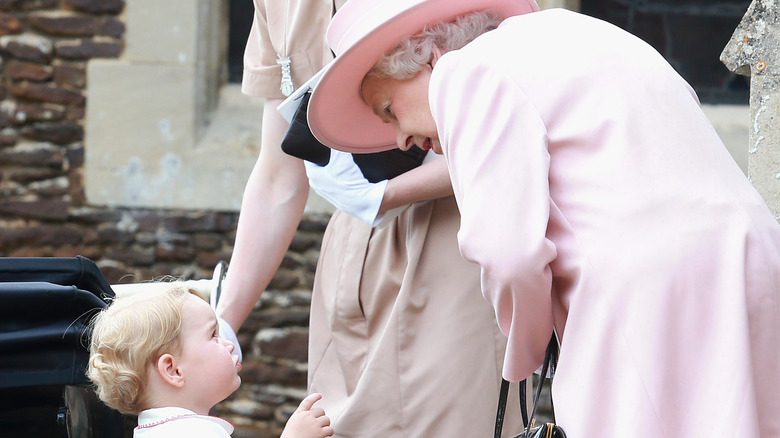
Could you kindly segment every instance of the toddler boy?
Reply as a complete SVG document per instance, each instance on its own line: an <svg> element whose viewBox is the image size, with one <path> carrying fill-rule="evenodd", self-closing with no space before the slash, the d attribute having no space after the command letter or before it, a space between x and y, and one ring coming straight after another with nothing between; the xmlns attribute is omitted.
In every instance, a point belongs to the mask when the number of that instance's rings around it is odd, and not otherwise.
<svg viewBox="0 0 780 438"><path fill-rule="evenodd" d="M207 415L211 408L234 392L240 384L239 372L241 368L233 343L220 337L217 318L207 302L182 287L172 287L160 293L132 295L118 299L94 318L87 377L95 384L98 397L109 406L123 413L138 415L138 426L134 431L134 438L179 436L206 437L229 437L234 428L227 420ZM323 409L312 406L321 398L321 394L311 394L304 399L288 421L280 438L321 438L332 436L333 430Z"/></svg>

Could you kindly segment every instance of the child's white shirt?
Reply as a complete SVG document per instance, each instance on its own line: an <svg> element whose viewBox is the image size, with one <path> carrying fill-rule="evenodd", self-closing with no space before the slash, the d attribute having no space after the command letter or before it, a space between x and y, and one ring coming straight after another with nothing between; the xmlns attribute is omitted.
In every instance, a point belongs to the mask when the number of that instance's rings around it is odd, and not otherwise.
<svg viewBox="0 0 780 438"><path fill-rule="evenodd" d="M178 407L165 407L143 410L138 417L138 426L134 429L133 438L180 437L196 438L229 437L234 430L233 425L222 418L198 414L190 410Z"/></svg>

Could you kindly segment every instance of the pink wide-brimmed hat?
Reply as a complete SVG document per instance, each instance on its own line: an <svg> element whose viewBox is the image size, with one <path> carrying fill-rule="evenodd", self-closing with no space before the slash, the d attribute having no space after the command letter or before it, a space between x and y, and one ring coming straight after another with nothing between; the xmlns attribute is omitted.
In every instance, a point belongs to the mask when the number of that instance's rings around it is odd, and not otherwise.
<svg viewBox="0 0 780 438"><path fill-rule="evenodd" d="M454 21L456 17L472 12L490 9L498 13L501 18L537 11L539 7L534 0L348 0L344 6L337 11L328 27L327 40L336 57L326 68L311 96L308 108L308 121L311 130L320 141L330 147L348 152L364 153L382 151L396 147L395 135L391 125L383 123L362 99L360 89L363 78L385 52L395 47L404 37L416 34L426 26L441 22Z"/></svg>

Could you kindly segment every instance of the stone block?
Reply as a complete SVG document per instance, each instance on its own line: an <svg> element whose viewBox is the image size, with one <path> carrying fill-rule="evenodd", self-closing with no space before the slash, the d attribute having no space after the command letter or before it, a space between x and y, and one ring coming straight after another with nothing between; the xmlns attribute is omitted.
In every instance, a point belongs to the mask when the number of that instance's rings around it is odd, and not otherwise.
<svg viewBox="0 0 780 438"><path fill-rule="evenodd" d="M22 10L29 11L39 10L46 9L50 9L54 7L58 4L60 0L22 0L18 2L18 4Z"/></svg>
<svg viewBox="0 0 780 438"><path fill-rule="evenodd" d="M55 84L68 87L82 89L86 86L86 66L82 63L65 63L55 61L53 64L53 80Z"/></svg>
<svg viewBox="0 0 780 438"><path fill-rule="evenodd" d="M150 266L156 262L156 257L155 252L152 248L129 247L115 247L107 249L105 256L117 261L124 263L131 266Z"/></svg>
<svg viewBox="0 0 780 438"><path fill-rule="evenodd" d="M268 309L263 309L254 312L250 315L242 328L247 330L247 332L256 332L261 329L273 327L308 326L309 314L308 305L301 305L292 307Z"/></svg>
<svg viewBox="0 0 780 438"><path fill-rule="evenodd" d="M322 233L297 231L294 235L291 243L289 247L290 250L302 253L310 249L319 249L322 242Z"/></svg>
<svg viewBox="0 0 780 438"><path fill-rule="evenodd" d="M262 356L269 357L290 359L303 363L307 362L308 350L308 330L293 328L287 329L263 329L256 334L253 347L258 348Z"/></svg>
<svg viewBox="0 0 780 438"><path fill-rule="evenodd" d="M23 28L20 21L13 15L5 13L0 13L0 36L5 35L17 34L21 33Z"/></svg>
<svg viewBox="0 0 780 438"><path fill-rule="evenodd" d="M65 114L65 120L82 122L84 120L85 112L85 105L74 105L66 107Z"/></svg>
<svg viewBox="0 0 780 438"><path fill-rule="evenodd" d="M224 413L225 412L253 418L271 418L273 415L273 410L261 403L246 399L239 399L237 400L227 400L220 406Z"/></svg>
<svg viewBox="0 0 780 438"><path fill-rule="evenodd" d="M182 172L182 155L194 145L194 114L187 109L193 108L194 92L194 79L190 70L183 66L137 64L109 61L93 61L88 64L87 75L90 81L90 99L87 105L86 130L87 189L88 198L100 203L131 206L156 205L145 200L162 196L164 200L156 206L165 206L165 198L175 198L177 189L188 190L177 186L176 181Z"/></svg>
<svg viewBox="0 0 780 438"><path fill-rule="evenodd" d="M28 15L27 22L34 28L46 34L54 36L90 36L95 35L97 28L95 16L74 13L66 11L41 11L39 12L34 12Z"/></svg>
<svg viewBox="0 0 780 438"><path fill-rule="evenodd" d="M170 231L184 233L211 231L216 231L217 214L214 212L200 212L183 215L176 215L169 217L164 220L164 225L165 229Z"/></svg>
<svg viewBox="0 0 780 438"><path fill-rule="evenodd" d="M221 248L223 243L223 239L221 235L214 233L195 233L192 237L192 244L195 249L200 253L207 251L213 251ZM216 265L216 262L213 264Z"/></svg>
<svg viewBox="0 0 780 438"><path fill-rule="evenodd" d="M748 176L775 216L780 220L780 132L777 121L780 116L780 47L780 8L774 0L753 0L739 25L735 30L731 39L722 52L720 59L733 72L750 76L750 129L748 152Z"/></svg>
<svg viewBox="0 0 780 438"><path fill-rule="evenodd" d="M34 182L28 186L30 192L36 195L44 197L54 197L66 195L69 191L69 181L67 177L60 177Z"/></svg>
<svg viewBox="0 0 780 438"><path fill-rule="evenodd" d="M163 245L167 245L171 247L176 246L184 246L189 245L190 241L190 235L185 233L170 232L169 230L158 230L157 236L157 240L159 244Z"/></svg>
<svg viewBox="0 0 780 438"><path fill-rule="evenodd" d="M232 246L220 245L220 248L212 250L199 248L197 242L195 244L198 251L196 258L197 265L209 268L213 271L213 268L221 261L228 262L232 255ZM227 243L220 241L220 244Z"/></svg>
<svg viewBox="0 0 780 438"><path fill-rule="evenodd" d="M305 385L306 379L306 372L301 372L290 366L283 366L277 365L271 362L265 352L261 352L259 356L262 360L258 361L253 353L242 347L242 351L246 352L241 374L243 379L258 384L291 385Z"/></svg>
<svg viewBox="0 0 780 438"><path fill-rule="evenodd" d="M12 85L10 90L13 95L17 97L41 102L45 102L66 105L83 105L85 101L84 95L79 91L43 84L24 82Z"/></svg>
<svg viewBox="0 0 780 438"><path fill-rule="evenodd" d="M131 0L132 4L126 11L126 21L127 25L125 58L131 62L144 62L180 64L187 64L194 65L197 59L198 25L198 10L203 1L183 0Z"/></svg>
<svg viewBox="0 0 780 438"><path fill-rule="evenodd" d="M5 128L0 131L0 146L11 146L16 144L19 140L18 132L16 130L9 128ZM0 120L0 126L2 126L2 120Z"/></svg>
<svg viewBox="0 0 780 438"><path fill-rule="evenodd" d="M28 191L26 187L19 183L11 180L4 175L8 172L3 169L0 169L0 198L4 199L13 197L15 198L22 197L28 194Z"/></svg>
<svg viewBox="0 0 780 438"><path fill-rule="evenodd" d="M0 0L0 10L10 10L19 3L22 1L20 0Z"/></svg>
<svg viewBox="0 0 780 438"><path fill-rule="evenodd" d="M57 56L65 59L76 60L85 60L95 58L117 58L121 52L121 46L119 42L113 39L108 39L104 37L97 37L93 39L84 39L64 41L59 41L55 43L55 51Z"/></svg>
<svg viewBox="0 0 780 438"><path fill-rule="evenodd" d="M308 232L321 233L325 230L330 219L333 207L331 206L331 211L321 212L309 212L304 215L300 223L298 230ZM323 200L323 202L328 202Z"/></svg>
<svg viewBox="0 0 780 438"><path fill-rule="evenodd" d="M96 243L111 245L116 244L128 244L133 242L135 237L133 232L131 231L119 229L111 225L102 224L97 228Z"/></svg>
<svg viewBox="0 0 780 438"><path fill-rule="evenodd" d="M0 235L0 249L19 247L19 246L27 244L33 240L38 232L35 228L31 227L18 226L14 226L4 222L5 221L0 221L0 227L3 231Z"/></svg>
<svg viewBox="0 0 780 438"><path fill-rule="evenodd" d="M70 213L71 219L77 222L89 225L94 225L106 222L111 223L118 222L121 218L121 212L114 210L97 209L88 207L71 209Z"/></svg>
<svg viewBox="0 0 780 438"><path fill-rule="evenodd" d="M63 169L64 154L62 149L50 143L41 142L39 143L22 143L10 148L0 150L0 164L12 164L21 166L36 167L46 167L56 169Z"/></svg>
<svg viewBox="0 0 780 438"><path fill-rule="evenodd" d="M52 225L46 224L21 227L8 226L7 224L0 224L3 231L0 235L0 248L22 247L26 246L31 247L54 246L64 246L77 245L81 243L83 235L83 231L76 227L65 225Z"/></svg>
<svg viewBox="0 0 780 438"><path fill-rule="evenodd" d="M18 167L14 166L4 168L2 172L3 178L7 181L22 184L26 184L35 181L44 180L64 175L61 170L42 167Z"/></svg>
<svg viewBox="0 0 780 438"><path fill-rule="evenodd" d="M168 262L190 262L196 257L196 253L193 247L187 244L177 244L169 242L161 242L156 249L155 256L157 260Z"/></svg>
<svg viewBox="0 0 780 438"><path fill-rule="evenodd" d="M28 34L0 36L0 53L6 53L12 57L33 62L46 63L50 62L53 52L53 43L48 39L41 36L27 33Z"/></svg>
<svg viewBox="0 0 780 438"><path fill-rule="evenodd" d="M282 267L276 271L276 272L269 283L268 288L277 289L289 289L297 286L300 282L300 275L298 271L289 269Z"/></svg>
<svg viewBox="0 0 780 438"><path fill-rule="evenodd" d="M0 213L30 219L37 219L53 221L65 221L68 217L69 202L64 199L36 199L32 200L22 199L5 199L0 204Z"/></svg>
<svg viewBox="0 0 780 438"><path fill-rule="evenodd" d="M42 122L63 120L65 112L63 107L61 105L51 104L32 104L25 102L20 102L15 106L13 113L13 122L18 125L34 122Z"/></svg>
<svg viewBox="0 0 780 438"><path fill-rule="evenodd" d="M83 140L84 133L82 127L78 123L66 121L67 122L37 123L23 127L20 131L23 136L29 139L37 141L48 142L61 145L77 142Z"/></svg>
<svg viewBox="0 0 780 438"><path fill-rule="evenodd" d="M115 38L120 38L125 32L126 28L124 22L116 18L111 17L104 20L99 27L98 32L99 35L103 35Z"/></svg>
<svg viewBox="0 0 780 438"><path fill-rule="evenodd" d="M122 221L124 222L131 223L134 230L156 233L160 226L161 222L165 216L165 212L153 210L131 210L128 215L128 219Z"/></svg>
<svg viewBox="0 0 780 438"><path fill-rule="evenodd" d="M35 232L33 240L25 243L32 246L71 246L81 244L84 231L80 228L68 225L50 225L46 224L34 228Z"/></svg>
<svg viewBox="0 0 780 438"><path fill-rule="evenodd" d="M51 66L36 63L12 60L6 65L6 73L8 77L15 81L26 80L37 82L41 82L49 80L52 76L53 70Z"/></svg>
<svg viewBox="0 0 780 438"><path fill-rule="evenodd" d="M196 78L191 66L170 64L137 64L124 61L93 60L88 65L87 74L90 83L86 122L87 198L98 205L199 209L234 211L239 208L244 186L256 158L259 135L259 116L242 106L244 112L217 111L225 116L214 115L208 131L199 138L196 117ZM224 134L228 128L241 136L230 140ZM229 105L232 101L225 99L220 102ZM251 117L254 123L245 122Z"/></svg>
<svg viewBox="0 0 780 438"><path fill-rule="evenodd" d="M128 275L129 269L124 265L109 259L104 259L97 262L97 263L100 270L103 275L110 284L120 284L124 282L133 282L138 280L138 279Z"/></svg>
<svg viewBox="0 0 780 438"><path fill-rule="evenodd" d="M125 4L125 0L66 0L65 3L70 5L76 9L86 12L96 14L117 14L121 12Z"/></svg>

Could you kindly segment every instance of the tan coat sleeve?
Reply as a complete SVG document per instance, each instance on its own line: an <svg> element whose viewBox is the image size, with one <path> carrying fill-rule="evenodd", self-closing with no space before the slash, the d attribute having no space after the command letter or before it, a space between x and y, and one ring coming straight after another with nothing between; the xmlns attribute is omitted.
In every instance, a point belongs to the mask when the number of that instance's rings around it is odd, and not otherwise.
<svg viewBox="0 0 780 438"><path fill-rule="evenodd" d="M333 0L254 0L255 14L244 56L244 70L242 84L242 92L256 97L283 98L280 88L282 73L277 60L280 56L289 56L291 60L291 72L294 86L299 86L325 65L333 58L325 40L325 34L334 6Z"/></svg>

